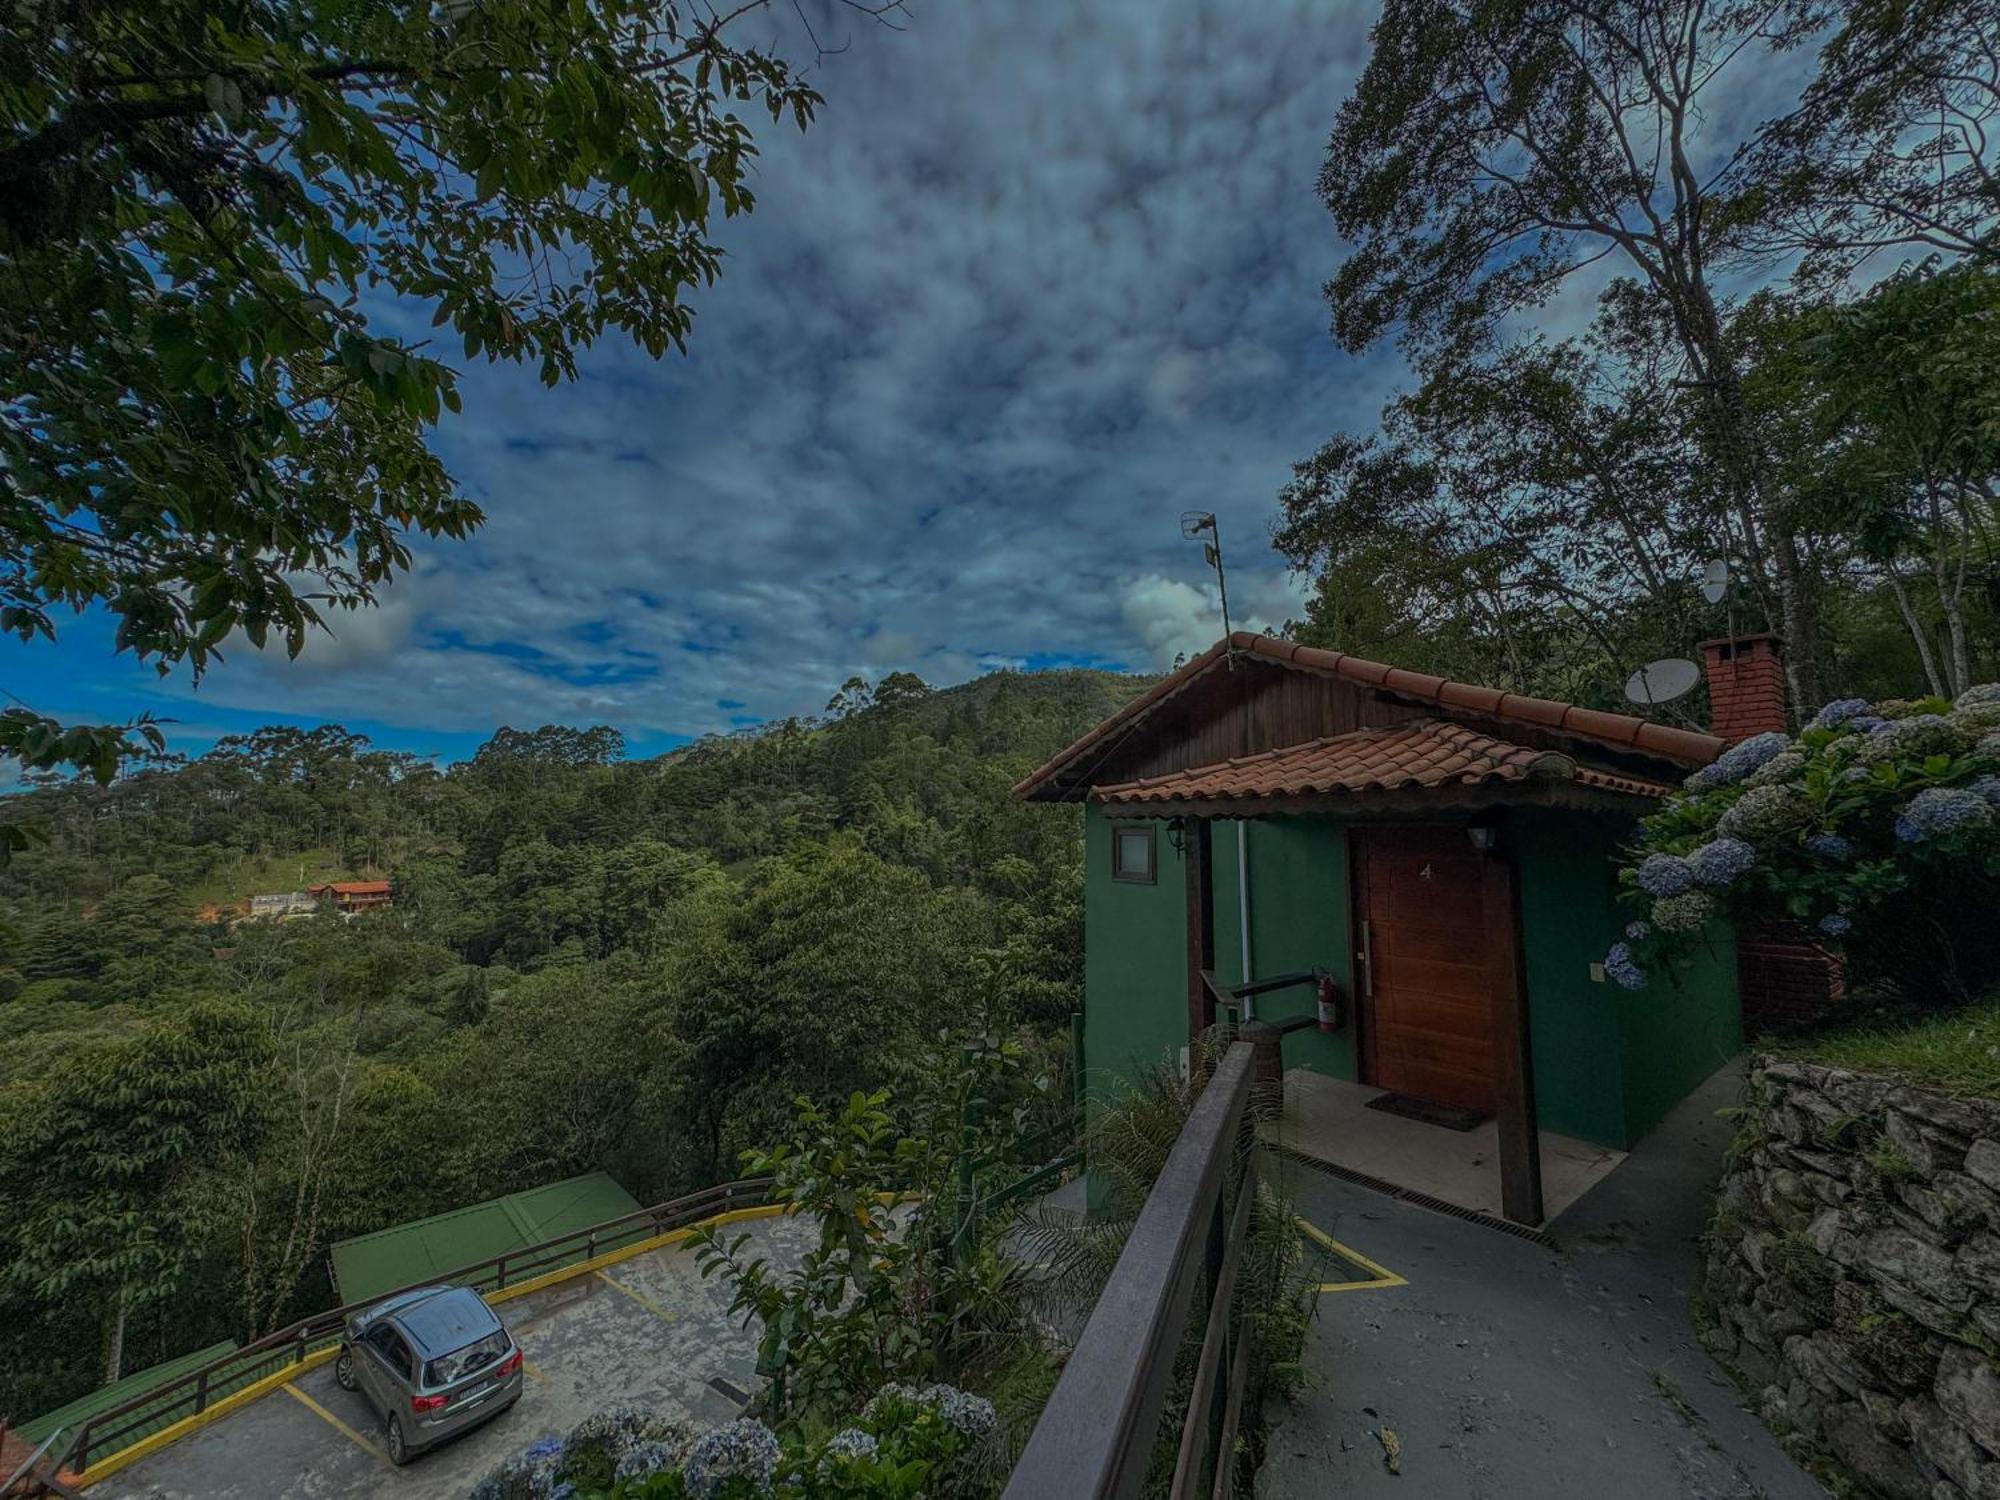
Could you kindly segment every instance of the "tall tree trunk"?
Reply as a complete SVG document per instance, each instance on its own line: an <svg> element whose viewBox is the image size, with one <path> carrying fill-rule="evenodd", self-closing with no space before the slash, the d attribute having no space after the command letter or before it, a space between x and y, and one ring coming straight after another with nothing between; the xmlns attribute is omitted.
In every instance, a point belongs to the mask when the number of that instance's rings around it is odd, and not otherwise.
<svg viewBox="0 0 2000 1500"><path fill-rule="evenodd" d="M1933 693L1943 695L1946 689L1941 681L1929 638L1909 596L1905 583L1893 564L1887 564L1886 569L1892 592L1900 613L1916 647L1927 683Z"/></svg>
<svg viewBox="0 0 2000 1500"><path fill-rule="evenodd" d="M110 1305L105 1311L102 1333L102 1383L109 1384L119 1379L122 1371L126 1315L126 1290L121 1286L116 1292Z"/></svg>

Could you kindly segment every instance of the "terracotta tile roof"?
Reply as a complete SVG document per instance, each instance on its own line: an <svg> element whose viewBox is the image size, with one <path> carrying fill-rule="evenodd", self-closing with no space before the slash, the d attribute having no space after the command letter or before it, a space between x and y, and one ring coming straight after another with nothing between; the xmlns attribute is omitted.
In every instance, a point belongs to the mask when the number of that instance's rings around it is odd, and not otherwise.
<svg viewBox="0 0 2000 1500"><path fill-rule="evenodd" d="M1238 631L1197 656L1086 733L1015 787L1017 795L1031 795L1089 750L1114 738L1166 699L1171 698L1223 658L1229 648L1296 670L1314 672L1461 712L1530 724L1692 767L1710 764L1728 744L1716 736L1664 725L1630 715L1607 712L1454 681L1374 662L1346 653L1305 646L1273 637Z"/></svg>
<svg viewBox="0 0 2000 1500"><path fill-rule="evenodd" d="M1093 789L1093 800L1121 805L1186 801L1238 801L1280 797L1545 780L1570 781L1638 795L1663 796L1671 789L1665 785L1585 768L1563 753L1513 744L1461 724L1421 718L1403 726L1362 730L1197 768Z"/></svg>

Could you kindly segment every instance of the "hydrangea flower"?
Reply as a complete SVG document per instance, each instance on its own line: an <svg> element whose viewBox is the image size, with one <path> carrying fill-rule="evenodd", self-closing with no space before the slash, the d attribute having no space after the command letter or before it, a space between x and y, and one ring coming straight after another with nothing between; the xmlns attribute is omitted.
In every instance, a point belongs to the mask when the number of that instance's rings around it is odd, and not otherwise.
<svg viewBox="0 0 2000 1500"><path fill-rule="evenodd" d="M642 1480L677 1469L682 1460L685 1445L654 1439L645 1439L629 1447L617 1461L614 1471L614 1480L621 1482Z"/></svg>
<svg viewBox="0 0 2000 1500"><path fill-rule="evenodd" d="M1864 715L1849 721L1849 727L1855 731L1872 735L1885 729L1891 721L1878 715Z"/></svg>
<svg viewBox="0 0 2000 1500"><path fill-rule="evenodd" d="M997 1421L997 1414L991 1402L948 1385L935 1383L921 1388L896 1382L883 1387L864 1409L863 1418L879 1416L886 1408L900 1402L927 1408L937 1413L942 1420L963 1436L977 1439L991 1431Z"/></svg>
<svg viewBox="0 0 2000 1500"><path fill-rule="evenodd" d="M1639 866L1634 877L1641 891L1656 898L1664 898L1680 894L1690 889L1694 882L1694 875L1685 859L1671 854L1655 853L1647 857Z"/></svg>
<svg viewBox="0 0 2000 1500"><path fill-rule="evenodd" d="M1910 843L1924 842L1964 828L1985 826L1993 821L1993 810L1982 796L1968 788L1931 787L1916 794L1894 822L1897 839Z"/></svg>
<svg viewBox="0 0 2000 1500"><path fill-rule="evenodd" d="M1809 760L1804 752L1794 748L1780 753L1744 779L1744 786L1755 788L1762 788L1787 782L1804 770Z"/></svg>
<svg viewBox="0 0 2000 1500"><path fill-rule="evenodd" d="M1853 855L1852 841L1837 833L1826 831L1814 835L1805 841L1805 849L1815 857L1831 861L1845 861Z"/></svg>
<svg viewBox="0 0 2000 1500"><path fill-rule="evenodd" d="M1848 917L1839 913L1831 913L1822 917L1817 924L1820 933L1832 937L1841 937L1851 930L1852 923Z"/></svg>
<svg viewBox="0 0 2000 1500"><path fill-rule="evenodd" d="M627 1403L610 1406L588 1415L571 1430L567 1441L570 1448L585 1447L601 1448L614 1459L642 1437L653 1420L653 1414L639 1406Z"/></svg>
<svg viewBox="0 0 2000 1500"><path fill-rule="evenodd" d="M1991 806L2000 809L2000 775L1984 775L1967 784L1966 790L1979 796Z"/></svg>
<svg viewBox="0 0 2000 1500"><path fill-rule="evenodd" d="M1844 698L1834 700L1824 705L1808 724L1807 728L1830 729L1840 727L1868 710L1869 704L1865 698Z"/></svg>
<svg viewBox="0 0 2000 1500"><path fill-rule="evenodd" d="M997 1422L997 1412L991 1401L948 1385L933 1385L927 1394L932 1398L931 1402L945 1422L962 1436L971 1439L980 1439L992 1431Z"/></svg>
<svg viewBox="0 0 2000 1500"><path fill-rule="evenodd" d="M769 1429L751 1419L739 1419L708 1431L695 1442L682 1468L683 1479L693 1500L710 1500L730 1478L746 1478L757 1492L768 1492L782 1453L777 1439Z"/></svg>
<svg viewBox="0 0 2000 1500"><path fill-rule="evenodd" d="M1684 893L1655 902L1652 912L1653 923L1662 931L1680 933L1698 930L1708 919L1714 910L1714 903L1708 895L1698 890Z"/></svg>
<svg viewBox="0 0 2000 1500"><path fill-rule="evenodd" d="M474 1486L470 1493L470 1500L522 1500L525 1496L546 1500L555 1487L563 1455L563 1442L561 1438L549 1437L538 1440L525 1451L515 1455L491 1471Z"/></svg>
<svg viewBox="0 0 2000 1500"><path fill-rule="evenodd" d="M1962 748L1963 737L1944 716L1936 714L1917 714L1905 719L1890 721L1871 733L1869 739L1859 750L1858 759L1864 763L1879 763L1898 756L1920 756L1954 751Z"/></svg>
<svg viewBox="0 0 2000 1500"><path fill-rule="evenodd" d="M1721 836L1691 852L1686 860L1697 884L1713 888L1727 887L1753 866L1756 858L1754 849L1740 838Z"/></svg>
<svg viewBox="0 0 2000 1500"><path fill-rule="evenodd" d="M838 1466L860 1460L872 1459L880 1447L875 1436L859 1429L849 1428L836 1433L827 1441L818 1464L823 1476Z"/></svg>
<svg viewBox="0 0 2000 1500"><path fill-rule="evenodd" d="M1989 683L1971 686L1954 700L1954 707L1961 709L1990 704L2000 704L2000 683Z"/></svg>
<svg viewBox="0 0 2000 1500"><path fill-rule="evenodd" d="M1750 788L1718 818L1717 828L1720 833L1735 838L1776 834L1798 827L1814 817L1812 806L1791 787L1779 785L1764 785Z"/></svg>
<svg viewBox="0 0 2000 1500"><path fill-rule="evenodd" d="M1642 941L1651 935L1651 926L1646 922L1639 919L1627 924L1624 930L1626 938L1632 941Z"/></svg>
<svg viewBox="0 0 2000 1500"><path fill-rule="evenodd" d="M1685 784L1692 788L1704 789L1733 784L1760 768L1792 745L1790 737L1783 732L1770 731L1747 738L1724 752L1715 762L1690 776Z"/></svg>
<svg viewBox="0 0 2000 1500"><path fill-rule="evenodd" d="M1646 976L1635 960L1628 946L1621 942L1613 945L1608 951L1604 960L1604 967L1608 976L1622 988L1634 990L1644 987Z"/></svg>

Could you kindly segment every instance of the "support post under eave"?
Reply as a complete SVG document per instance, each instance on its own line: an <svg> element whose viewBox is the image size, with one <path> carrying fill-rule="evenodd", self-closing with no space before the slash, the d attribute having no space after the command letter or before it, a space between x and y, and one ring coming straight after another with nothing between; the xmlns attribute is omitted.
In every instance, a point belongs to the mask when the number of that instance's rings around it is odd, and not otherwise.
<svg viewBox="0 0 2000 1500"><path fill-rule="evenodd" d="M1495 1104L1500 1162L1502 1207L1505 1218L1526 1225L1537 1225L1544 1219L1538 1129L1533 1088L1527 988L1525 983L1516 873L1504 854L1494 853L1484 861L1483 912L1487 943L1495 1054Z"/></svg>
<svg viewBox="0 0 2000 1500"><path fill-rule="evenodd" d="M1188 818L1184 825L1187 969L1187 1011L1190 1046L1215 1022L1214 1000L1202 972L1215 967L1215 940L1212 837L1211 824L1207 818Z"/></svg>

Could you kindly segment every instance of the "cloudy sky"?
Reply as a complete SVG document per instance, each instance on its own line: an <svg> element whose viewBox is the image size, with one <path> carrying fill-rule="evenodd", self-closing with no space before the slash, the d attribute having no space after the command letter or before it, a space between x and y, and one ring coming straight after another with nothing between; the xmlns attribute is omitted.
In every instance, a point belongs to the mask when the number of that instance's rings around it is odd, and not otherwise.
<svg viewBox="0 0 2000 1500"><path fill-rule="evenodd" d="M944 684L1002 665L1085 663L1152 670L1219 631L1198 548L1178 536L1181 511L1212 507L1221 517L1238 619L1281 624L1300 596L1267 541L1276 492L1291 464L1337 428L1366 425L1402 374L1392 350L1352 360L1331 345L1320 289L1343 250L1311 187L1336 110L1362 65L1372 6L1159 0L1006 6L915 0L907 31L890 32L834 14L822 38L854 44L814 70L828 103L810 132L765 131L757 213L721 228L730 254L720 286L702 297L689 357L656 362L609 342L587 356L579 382L552 392L511 368L467 371L465 414L440 431L440 447L490 520L470 544L422 547L417 573L289 664L240 648L196 689L113 656L102 620L74 621L60 646L0 651L0 687L58 716L118 718L142 707L170 717L178 749L260 722L338 720L398 747L462 756L499 724L614 723L642 750L821 706L846 676L907 669Z"/></svg>

